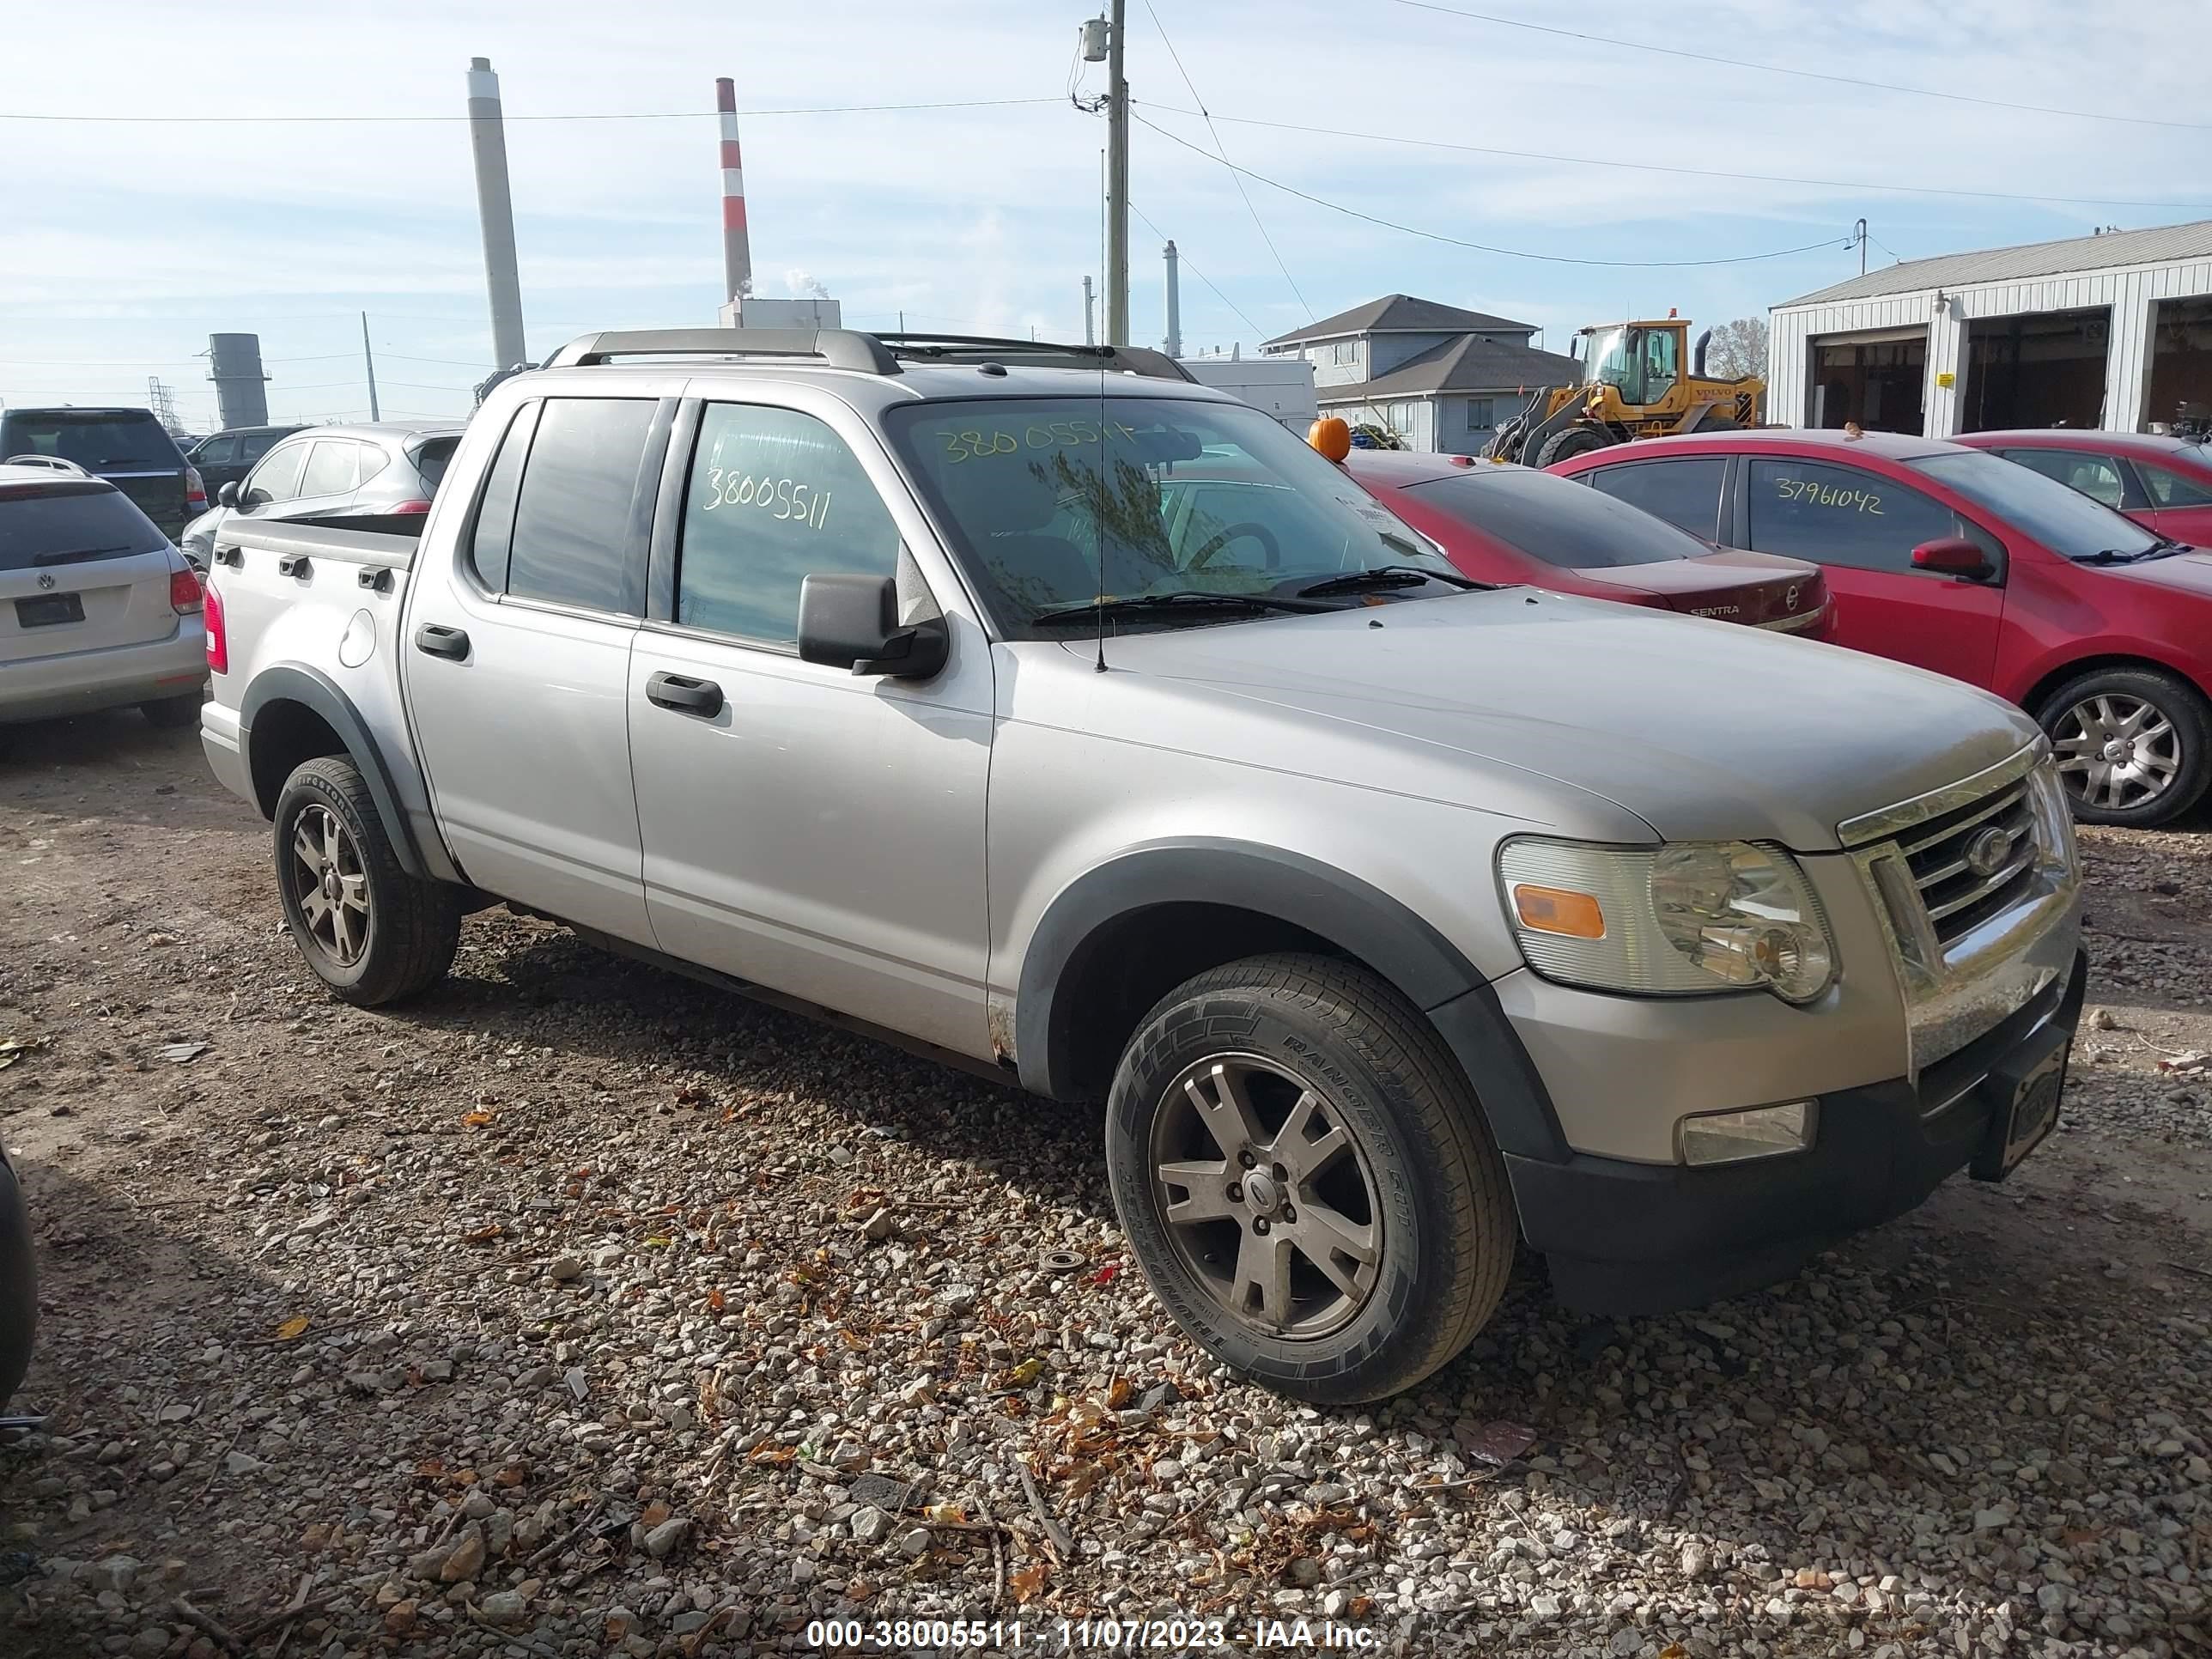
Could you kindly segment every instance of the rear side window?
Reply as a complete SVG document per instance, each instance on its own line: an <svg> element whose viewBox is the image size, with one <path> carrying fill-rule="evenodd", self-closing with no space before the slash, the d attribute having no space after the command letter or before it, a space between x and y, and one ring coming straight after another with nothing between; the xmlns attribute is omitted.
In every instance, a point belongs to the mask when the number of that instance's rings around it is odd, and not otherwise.
<svg viewBox="0 0 2212 1659"><path fill-rule="evenodd" d="M1711 541L1717 534L1719 505L1726 467L1725 457L1703 457L1603 466L1582 475L1582 479L1602 493L1650 513L1695 536Z"/></svg>
<svg viewBox="0 0 2212 1659"><path fill-rule="evenodd" d="M1486 468L1408 488L1407 495L1544 563L1564 568L1613 568L1702 556L1710 550L1662 520L1559 476L1525 469Z"/></svg>
<svg viewBox="0 0 2212 1659"><path fill-rule="evenodd" d="M1753 458L1749 461L1749 545L1753 550L1840 566L1884 571L1911 572L1912 548L1925 542L1966 533L1960 520L1949 508L1911 487L1883 476L1854 468L1787 459Z"/></svg>
<svg viewBox="0 0 2212 1659"><path fill-rule="evenodd" d="M2196 479L2152 463L2137 460L2136 465L2154 507L2160 508L2194 507L2212 505L2212 488Z"/></svg>
<svg viewBox="0 0 2212 1659"><path fill-rule="evenodd" d="M304 442L274 449L249 476L242 488L241 497L246 505L257 506L289 501L298 496L301 477L311 446Z"/></svg>
<svg viewBox="0 0 2212 1659"><path fill-rule="evenodd" d="M506 591L517 597L608 611L638 612L629 560L632 502L656 403L651 399L550 398L544 400L516 499Z"/></svg>
<svg viewBox="0 0 2212 1659"><path fill-rule="evenodd" d="M184 464L180 452L153 416L146 411L15 411L4 416L4 440L0 441L0 459L22 453L60 456L92 471L180 470Z"/></svg>
<svg viewBox="0 0 2212 1659"><path fill-rule="evenodd" d="M66 479L51 483L0 486L0 571L13 571L155 551L167 545L167 538L128 497L109 486Z"/></svg>
<svg viewBox="0 0 2212 1659"><path fill-rule="evenodd" d="M379 446L368 444L358 445L356 486L366 483L386 468L391 459L389 453Z"/></svg>
<svg viewBox="0 0 2212 1659"><path fill-rule="evenodd" d="M486 477L470 538L467 561L480 586L497 594L506 590L517 499L522 471L538 416L539 404L534 402L524 405L511 422Z"/></svg>
<svg viewBox="0 0 2212 1659"><path fill-rule="evenodd" d="M2120 508L2126 505L2126 488L2118 463L2110 458L2088 452L2042 447L2007 449L1999 452L2008 459L2052 478L2108 507Z"/></svg>
<svg viewBox="0 0 2212 1659"><path fill-rule="evenodd" d="M441 484L448 465L459 443L457 435L424 440L410 452L412 462L423 483L434 493Z"/></svg>
<svg viewBox="0 0 2212 1659"><path fill-rule="evenodd" d="M737 404L710 404L705 409L687 494L677 584L678 623L779 646L795 643L800 586L808 574L896 575L899 532L856 458L836 433L814 416L787 410Z"/></svg>
<svg viewBox="0 0 2212 1659"><path fill-rule="evenodd" d="M311 498L351 491L357 482L360 446L350 441L331 440L315 442L297 492L301 498Z"/></svg>

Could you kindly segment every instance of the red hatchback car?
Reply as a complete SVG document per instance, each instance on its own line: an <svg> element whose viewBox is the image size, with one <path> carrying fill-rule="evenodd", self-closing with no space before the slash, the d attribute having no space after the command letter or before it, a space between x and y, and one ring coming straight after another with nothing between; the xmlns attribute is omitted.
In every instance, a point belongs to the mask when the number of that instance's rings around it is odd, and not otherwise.
<svg viewBox="0 0 2212 1659"><path fill-rule="evenodd" d="M1513 583L1827 638L1827 588L1819 567L1797 559L1721 549L1683 534L1662 520L1530 468L1449 455L1354 450L1343 464L1354 478L1395 514L1440 544L1460 572L1484 582Z"/></svg>
<svg viewBox="0 0 2212 1659"><path fill-rule="evenodd" d="M2078 817L2094 822L2148 826L2167 821L2196 803L2212 775L2212 556L2162 537L2042 474L1973 447L1912 436L1820 430L1738 431L1638 441L1571 459L1553 469L1726 544L1819 561L1835 598L1835 642L1927 668L1990 689L2029 709L2049 732Z"/></svg>
<svg viewBox="0 0 2212 1659"><path fill-rule="evenodd" d="M2203 442L2157 434L2092 430L2045 428L1973 433L1954 441L1994 452L2047 476L2128 515L2162 536L2203 547L2212 547L2212 453Z"/></svg>

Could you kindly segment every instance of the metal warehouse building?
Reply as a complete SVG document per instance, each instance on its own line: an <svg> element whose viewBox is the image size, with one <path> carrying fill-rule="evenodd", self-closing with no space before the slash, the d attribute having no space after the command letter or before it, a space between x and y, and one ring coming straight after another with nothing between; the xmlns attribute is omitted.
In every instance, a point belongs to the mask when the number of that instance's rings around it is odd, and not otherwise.
<svg viewBox="0 0 2212 1659"><path fill-rule="evenodd" d="M1906 261L1774 307L1771 315L1769 418L1785 424L1838 428L1853 420L1867 428L1944 436L1972 430L2056 425L2138 430L2171 420L2181 403L2212 404L2212 221Z"/></svg>

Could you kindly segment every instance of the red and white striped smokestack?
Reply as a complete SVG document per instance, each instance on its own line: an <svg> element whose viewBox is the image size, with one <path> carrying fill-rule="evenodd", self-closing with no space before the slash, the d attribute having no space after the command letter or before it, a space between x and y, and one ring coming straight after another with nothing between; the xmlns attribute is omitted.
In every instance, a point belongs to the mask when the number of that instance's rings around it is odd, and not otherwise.
<svg viewBox="0 0 2212 1659"><path fill-rule="evenodd" d="M726 297L732 300L750 295L751 270L733 79L724 77L715 81L719 122Z"/></svg>

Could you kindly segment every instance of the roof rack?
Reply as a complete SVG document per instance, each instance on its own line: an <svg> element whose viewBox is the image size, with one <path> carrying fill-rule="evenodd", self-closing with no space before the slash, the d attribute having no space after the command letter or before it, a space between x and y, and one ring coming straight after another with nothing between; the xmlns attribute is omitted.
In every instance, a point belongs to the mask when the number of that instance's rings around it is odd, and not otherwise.
<svg viewBox="0 0 2212 1659"><path fill-rule="evenodd" d="M942 363L996 362L1011 366L1089 368L1133 373L1146 377L1194 382L1194 376L1164 352L1140 347L1061 343L1017 338L912 332L889 332L874 335L896 357Z"/></svg>
<svg viewBox="0 0 2212 1659"><path fill-rule="evenodd" d="M547 368L604 364L621 356L817 357L833 367L881 374L899 374L898 362L873 336L842 329L805 330L700 328L608 331L583 336L557 351L542 365Z"/></svg>
<svg viewBox="0 0 2212 1659"><path fill-rule="evenodd" d="M0 465L33 467L52 471L64 476L89 479L94 476L88 469L68 459L45 453L27 453L0 459Z"/></svg>

